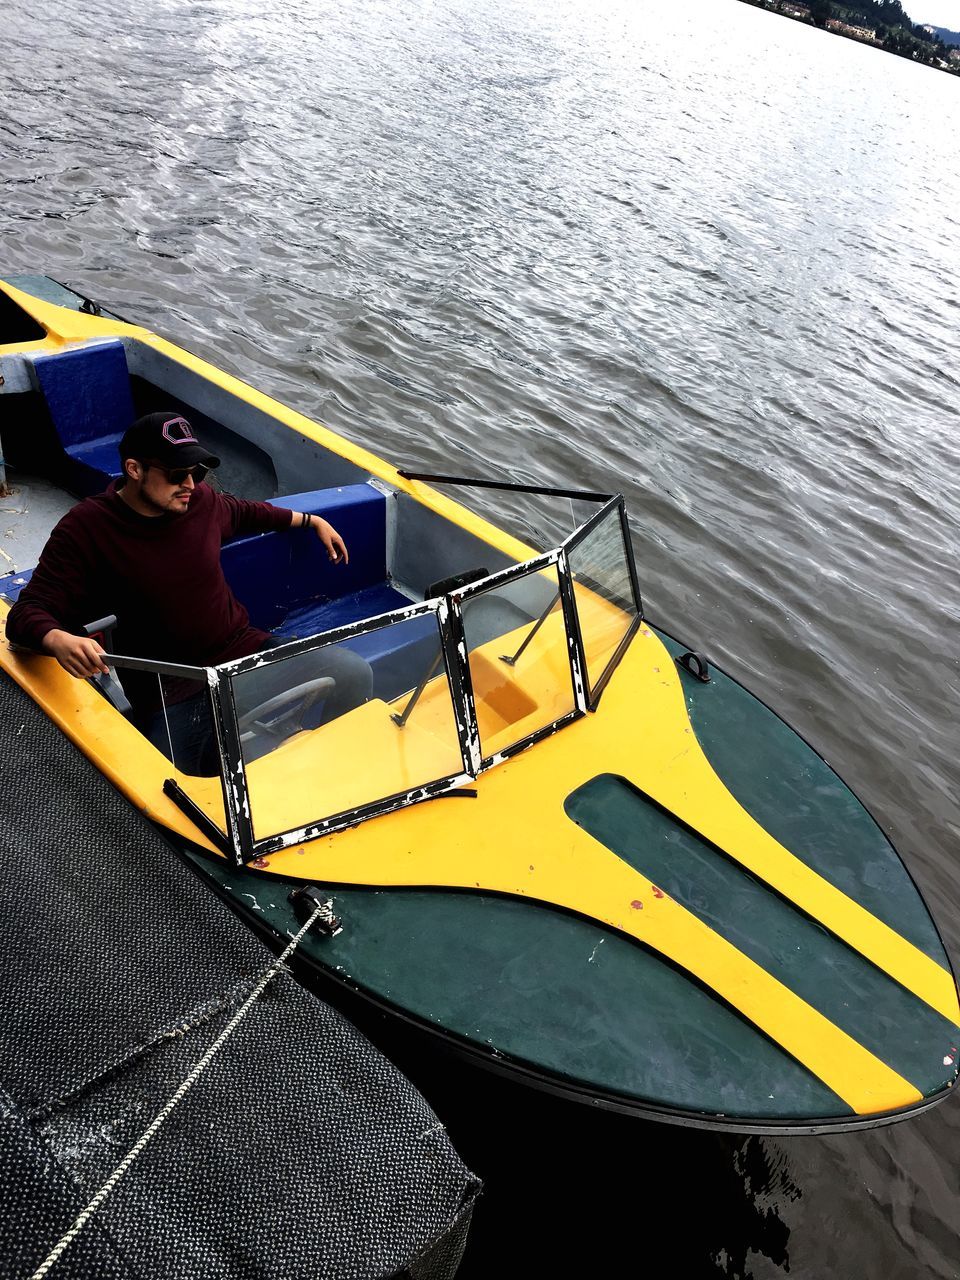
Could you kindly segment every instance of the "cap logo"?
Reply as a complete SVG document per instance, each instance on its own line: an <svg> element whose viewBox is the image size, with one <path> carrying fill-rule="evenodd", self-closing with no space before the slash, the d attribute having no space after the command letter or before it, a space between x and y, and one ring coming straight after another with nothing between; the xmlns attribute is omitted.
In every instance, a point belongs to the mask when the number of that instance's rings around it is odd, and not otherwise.
<svg viewBox="0 0 960 1280"><path fill-rule="evenodd" d="M162 434L165 440L173 445L192 444L198 443L190 425L182 416L165 421L162 426Z"/></svg>

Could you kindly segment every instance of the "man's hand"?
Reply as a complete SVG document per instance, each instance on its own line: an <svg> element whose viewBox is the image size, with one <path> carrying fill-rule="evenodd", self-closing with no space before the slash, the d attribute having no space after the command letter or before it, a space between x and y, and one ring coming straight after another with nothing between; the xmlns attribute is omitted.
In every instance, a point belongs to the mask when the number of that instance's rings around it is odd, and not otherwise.
<svg viewBox="0 0 960 1280"><path fill-rule="evenodd" d="M87 678L101 674L109 674L109 669L104 663L101 656L105 652L100 644L92 638L77 636L62 630L54 629L47 633L42 642L42 646L45 651L55 657L59 664L70 674L78 678Z"/></svg>
<svg viewBox="0 0 960 1280"><path fill-rule="evenodd" d="M330 560L334 563L342 563L346 565L349 560L347 549L343 540L336 530L329 523L319 516L313 515L310 519L311 526L318 535L326 550Z"/></svg>

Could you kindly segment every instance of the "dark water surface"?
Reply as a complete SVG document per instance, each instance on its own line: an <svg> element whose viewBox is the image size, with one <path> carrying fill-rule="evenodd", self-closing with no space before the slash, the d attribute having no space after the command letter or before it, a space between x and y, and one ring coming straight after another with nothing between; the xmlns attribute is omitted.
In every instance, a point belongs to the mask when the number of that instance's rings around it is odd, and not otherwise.
<svg viewBox="0 0 960 1280"><path fill-rule="evenodd" d="M729 1L413 0L401 7L378 0L297 0L270 14L252 0L151 0L133 7L86 0L53 9L7 0L0 46L1 273L43 272L71 283L401 464L624 489L650 617L698 643L792 722L852 784L894 839L924 891L955 959L960 958L960 819L957 754L960 489L960 166L960 81ZM851 1137L740 1142L641 1127L607 1134L625 1172L607 1215L555 1221L554 1241L589 1238L597 1273L654 1273L655 1246L673 1251L673 1275L958 1277L960 1099L909 1124ZM498 1142L526 1142L501 1178L490 1165L491 1206L511 1201L521 1231L537 1198L536 1134L506 1125ZM480 1222L489 1241L508 1227L490 1211ZM655 1221L643 1209L657 1185ZM516 1209L522 1174L531 1196ZM636 1252L613 1264L628 1239Z"/></svg>

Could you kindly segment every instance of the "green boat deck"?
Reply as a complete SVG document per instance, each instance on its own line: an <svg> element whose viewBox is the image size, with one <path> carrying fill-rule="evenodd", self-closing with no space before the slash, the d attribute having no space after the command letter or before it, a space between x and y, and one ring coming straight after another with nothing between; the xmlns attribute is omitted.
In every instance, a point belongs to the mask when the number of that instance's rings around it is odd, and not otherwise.
<svg viewBox="0 0 960 1280"><path fill-rule="evenodd" d="M569 913L505 896L434 890L349 888L328 886L344 931L313 945L311 959L325 970L482 1054L540 1077L545 1086L602 1099L609 1105L672 1118L766 1129L857 1123L852 1110L814 1075L703 986L631 939ZM643 874L933 1100L954 1084L960 1029L618 777L601 774L575 790L566 800L567 817ZM871 815L825 762L779 716L714 667L709 684L682 676L691 723L713 767L740 803L785 847L949 971L938 931L901 860ZM294 883L234 870L198 856L197 865L265 927L283 937L295 927L287 893ZM658 631L674 658L684 648Z"/></svg>

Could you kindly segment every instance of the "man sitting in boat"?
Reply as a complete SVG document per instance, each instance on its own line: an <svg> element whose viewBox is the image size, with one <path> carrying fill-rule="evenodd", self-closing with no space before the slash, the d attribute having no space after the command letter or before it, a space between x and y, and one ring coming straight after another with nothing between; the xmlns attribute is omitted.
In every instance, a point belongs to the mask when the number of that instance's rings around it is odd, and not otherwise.
<svg viewBox="0 0 960 1280"><path fill-rule="evenodd" d="M53 656L73 677L88 678L107 672L100 642L82 633L86 623L112 614L118 618L115 649L125 655L194 666L212 666L280 645L282 641L251 625L247 611L230 590L219 558L223 541L242 535L288 529L319 537L332 563L347 564L349 552L337 531L323 518L213 491L203 479L220 461L199 443L188 421L174 412L153 412L137 420L124 434L119 447L122 474L105 492L82 500L63 517L51 534L32 577L9 614L6 629L10 642ZM132 719L153 744L187 773L215 773L218 769L206 693L193 682L166 677L141 672L123 672L123 687L133 707ZM371 667L359 656L337 645L303 655L299 679L333 677L334 684L323 705L322 718L328 721L368 699L372 688ZM250 674L245 692L252 705L271 695L267 669Z"/></svg>

